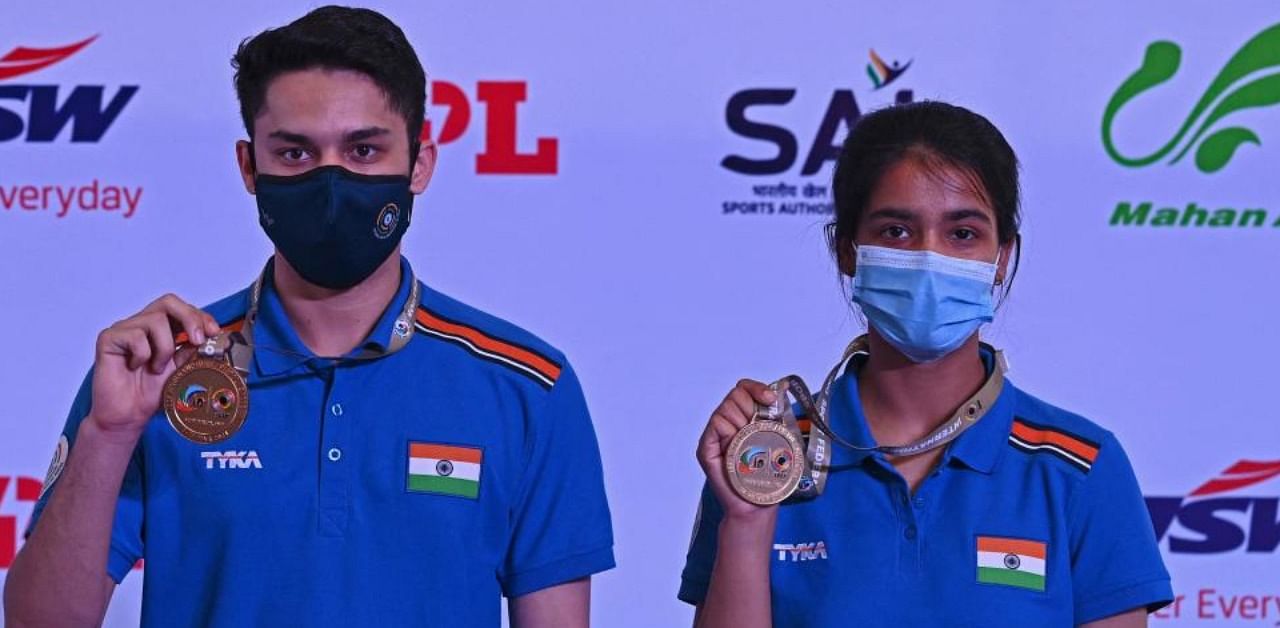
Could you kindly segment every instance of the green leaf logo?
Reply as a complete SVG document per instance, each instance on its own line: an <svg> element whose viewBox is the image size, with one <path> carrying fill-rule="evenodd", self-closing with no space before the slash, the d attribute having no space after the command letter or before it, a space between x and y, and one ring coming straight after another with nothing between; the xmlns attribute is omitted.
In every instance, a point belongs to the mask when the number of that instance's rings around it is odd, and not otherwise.
<svg viewBox="0 0 1280 628"><path fill-rule="evenodd" d="M1261 140L1252 130L1237 126L1213 130L1214 125L1229 114L1244 109L1274 105L1280 102L1280 23L1260 32L1242 46L1219 72L1171 140L1153 153L1140 157L1125 156L1116 148L1112 135L1113 121L1120 109L1140 94L1170 80L1177 72L1181 59L1181 48L1172 42L1158 41L1149 45L1141 67L1125 80L1107 104L1102 123L1103 144L1109 156L1117 162L1128 167L1143 167L1164 159L1176 150L1168 164L1177 164L1194 147L1196 168L1205 173L1214 173L1226 166L1241 146L1247 143L1261 146Z"/></svg>

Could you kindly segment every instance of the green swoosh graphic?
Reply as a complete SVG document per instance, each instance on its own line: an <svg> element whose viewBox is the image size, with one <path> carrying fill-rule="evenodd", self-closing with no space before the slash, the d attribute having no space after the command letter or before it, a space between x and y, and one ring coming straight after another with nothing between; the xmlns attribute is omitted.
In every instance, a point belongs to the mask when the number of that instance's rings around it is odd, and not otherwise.
<svg viewBox="0 0 1280 628"><path fill-rule="evenodd" d="M1189 151L1212 124L1229 114L1242 109L1268 106L1280 103L1280 72L1250 82L1232 92L1215 107L1186 145L1170 163L1177 163Z"/></svg>
<svg viewBox="0 0 1280 628"><path fill-rule="evenodd" d="M1122 165L1136 167L1148 165L1164 157L1176 147L1209 106L1234 84L1247 75L1264 69L1280 66L1280 23L1260 32L1243 45L1220 71L1171 140L1152 154L1136 158L1124 156L1116 149L1112 136L1112 125L1117 112L1136 96L1171 79L1180 65L1181 49L1173 42L1159 41L1148 46L1142 66L1125 80L1108 103L1103 116L1103 141L1108 155ZM1280 102L1280 75L1273 74L1253 81L1234 91L1215 107L1187 144L1170 163L1177 163L1216 122L1226 115L1241 109L1271 105ZM1213 172L1225 166L1238 147L1246 142L1261 144L1256 135L1242 128L1232 128L1213 134L1197 151L1196 166L1205 172Z"/></svg>
<svg viewBox="0 0 1280 628"><path fill-rule="evenodd" d="M1146 51L1142 66L1123 82L1106 106L1103 119L1103 139L1105 148L1109 156L1122 165L1133 167L1148 165L1160 159L1175 147L1192 123L1194 116L1186 121L1173 139L1154 153L1142 158L1129 158L1119 153L1114 145L1111 130L1114 117L1121 108L1139 94L1171 79L1180 65L1181 50L1175 43L1164 41L1159 41L1149 45Z"/></svg>

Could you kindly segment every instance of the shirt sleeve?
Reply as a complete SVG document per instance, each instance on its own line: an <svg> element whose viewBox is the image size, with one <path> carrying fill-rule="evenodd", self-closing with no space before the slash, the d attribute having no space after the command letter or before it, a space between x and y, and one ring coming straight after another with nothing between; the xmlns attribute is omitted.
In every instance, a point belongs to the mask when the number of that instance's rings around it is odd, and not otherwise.
<svg viewBox="0 0 1280 628"><path fill-rule="evenodd" d="M1116 438L1108 433L1085 481L1078 489L1069 508L1071 532L1071 557L1076 624L1083 624L1142 607L1153 613L1173 600L1170 577L1163 563L1151 519L1130 462Z"/></svg>
<svg viewBox="0 0 1280 628"><path fill-rule="evenodd" d="M516 597L608 570L615 566L611 518L606 496L598 444L580 385L572 369L567 364L540 408L533 412L528 459L515 504L512 539L499 577L505 596Z"/></svg>
<svg viewBox="0 0 1280 628"><path fill-rule="evenodd" d="M141 442L132 455L126 470L116 507L107 566L108 574L118 585L143 555L143 541L142 537L143 515L142 466ZM80 424L89 412L92 398L92 370L84 380L71 407L60 438L67 440L66 454L56 454L42 494L34 507L24 537L29 537L35 529L48 502L55 491L66 461L74 447Z"/></svg>
<svg viewBox="0 0 1280 628"><path fill-rule="evenodd" d="M686 558L686 563L682 573L678 599L696 606L704 601L711 577L717 553L719 525L723 517L722 508L708 485L704 483L698 510L694 522L692 536Z"/></svg>

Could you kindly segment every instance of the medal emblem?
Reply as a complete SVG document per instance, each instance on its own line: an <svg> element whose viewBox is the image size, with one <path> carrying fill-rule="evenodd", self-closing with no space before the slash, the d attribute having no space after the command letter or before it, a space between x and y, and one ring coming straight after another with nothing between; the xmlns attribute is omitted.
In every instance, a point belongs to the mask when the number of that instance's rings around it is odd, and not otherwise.
<svg viewBox="0 0 1280 628"><path fill-rule="evenodd" d="M166 382L163 393L162 406L171 426L180 434L192 442L208 445L228 439L243 426L248 412L248 390L244 378L225 359L200 356L193 359L173 373Z"/></svg>
<svg viewBox="0 0 1280 628"><path fill-rule="evenodd" d="M780 503L793 493L801 481L805 469L804 449L799 439L787 425L775 420L762 420L756 419L746 425L732 440L726 450L725 462L729 483L733 490L746 501L762 506Z"/></svg>

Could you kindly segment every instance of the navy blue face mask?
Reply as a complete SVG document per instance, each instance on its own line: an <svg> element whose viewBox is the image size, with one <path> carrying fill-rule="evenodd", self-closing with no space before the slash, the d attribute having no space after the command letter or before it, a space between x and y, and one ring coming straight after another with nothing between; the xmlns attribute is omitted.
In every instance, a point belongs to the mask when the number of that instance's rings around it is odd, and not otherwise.
<svg viewBox="0 0 1280 628"><path fill-rule="evenodd" d="M322 166L294 176L257 175L254 179L261 226L288 263L308 282L339 291L357 285L372 274L394 251L409 226L413 201L409 175L361 175L338 166Z"/></svg>

